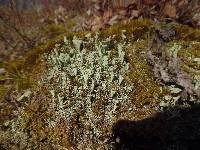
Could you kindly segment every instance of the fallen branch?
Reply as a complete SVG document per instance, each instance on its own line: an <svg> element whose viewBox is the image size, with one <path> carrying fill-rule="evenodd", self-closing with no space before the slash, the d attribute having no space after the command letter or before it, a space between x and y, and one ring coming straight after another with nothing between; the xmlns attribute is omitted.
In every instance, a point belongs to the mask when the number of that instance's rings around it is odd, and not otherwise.
<svg viewBox="0 0 200 150"><path fill-rule="evenodd" d="M168 85L175 85L181 88L182 90L180 97L181 95L181 101L185 101L190 99L188 98L191 96L196 97L198 100L200 97L200 91L196 89L195 88L192 77L181 69L179 65L181 64L181 60L178 58L170 56L171 57L167 58L165 57L169 55L167 54L166 53L165 46L161 38L159 38L163 35L158 35L159 33L154 30L155 29L151 30L150 31L148 35L148 46L146 55L147 59L147 61L153 68L154 73L155 77L159 80L161 84ZM154 55L152 52L153 48L153 44L157 44L160 46L158 46L156 51L161 55ZM161 54L160 50L162 50Z"/></svg>

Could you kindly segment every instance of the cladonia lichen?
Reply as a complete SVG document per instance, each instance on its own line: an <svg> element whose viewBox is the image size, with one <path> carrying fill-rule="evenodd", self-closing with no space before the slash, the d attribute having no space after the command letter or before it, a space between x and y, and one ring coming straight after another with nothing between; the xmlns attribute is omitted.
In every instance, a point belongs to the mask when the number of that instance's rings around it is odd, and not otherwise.
<svg viewBox="0 0 200 150"><path fill-rule="evenodd" d="M181 49L181 45L176 44L178 43L173 43L175 44L171 47L169 49L170 56L173 58L177 58L178 51Z"/></svg>
<svg viewBox="0 0 200 150"><path fill-rule="evenodd" d="M117 43L110 37L104 40L100 40L98 32L94 38L89 36L84 40L74 37L72 41L68 41L65 37L64 45L58 45L53 49L51 53L45 55L45 58L50 65L51 66L42 78L41 84L47 85L51 96L49 111L51 112L55 112L50 119L47 120L50 127L54 127L62 118L68 126L68 130L74 127L71 123L72 118L76 117L76 123L82 126L78 130L83 135L76 135L77 147L83 145L87 148L93 148L89 145L87 145L86 141L91 141L92 143L103 144L106 140L102 140L103 133L105 134L107 126L111 126L113 121L117 118L116 114L123 105L129 106L131 102L129 97L130 93L133 89L133 86L127 81L129 70L129 63L125 61L125 35L123 34L122 40L116 46L118 54L112 50L116 47L113 43Z"/></svg>

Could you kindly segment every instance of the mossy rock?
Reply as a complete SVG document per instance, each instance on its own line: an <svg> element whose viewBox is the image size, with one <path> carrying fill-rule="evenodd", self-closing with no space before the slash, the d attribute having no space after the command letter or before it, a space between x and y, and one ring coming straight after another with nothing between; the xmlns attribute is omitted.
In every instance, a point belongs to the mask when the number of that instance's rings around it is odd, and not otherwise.
<svg viewBox="0 0 200 150"><path fill-rule="evenodd" d="M56 44L62 45L64 44L63 39L65 35L68 40L72 40L74 36L75 36L84 40L88 32L82 33L69 33L59 36L54 39L47 42L46 45L40 45L29 51L22 59L15 61L6 63L5 67L9 75L14 78L13 92L21 93L26 89L30 89L36 93L26 103L20 102L18 103L24 107L22 113L20 116L22 120L26 120L24 126L22 127L27 136L32 136L27 142L25 147L28 148L32 147L37 148L69 148L76 147L77 140L76 138L79 134L80 129L86 126L82 125L83 116L81 116L81 110L74 118L72 117L70 121L71 127L67 128L65 122L60 118L60 122L53 127L48 127L45 123L51 116L55 112L48 112L49 103L48 100L51 97L47 87L40 85L38 81L48 68L48 63L44 61L43 57L45 53L49 53L54 49ZM125 50L126 54L125 57L126 61L130 63L130 70L129 77L134 85L134 91L131 95L132 104L129 106L123 106L125 109L120 110L119 114L115 114L120 118L117 119L122 119L140 120L156 113L157 108L167 91L156 81L151 66L146 62L145 55L147 47L147 35L149 28L153 23L148 20L139 20L131 21L125 24L118 24L104 30L100 31L100 39L104 39L110 36L116 35L113 37L117 41L116 45L120 42L122 31L126 31L126 41L128 45ZM199 58L200 54L199 50L200 46L199 39L200 31L186 26L178 25L175 27L177 34L176 40L167 44L173 45L173 42L180 43L182 48L178 53L178 57L184 61L183 67L184 65L187 71L199 75L199 64L196 63L193 58ZM110 139L111 133L111 126L104 128L102 138ZM109 142L102 143L97 145L91 141L87 141L92 147L97 146L100 148L105 148ZM112 50L114 53L118 50L115 45ZM96 32L91 32L91 37L95 36ZM2 93L7 92L3 88ZM126 110L129 107L134 107L129 110ZM1 97L2 101L4 101L4 97ZM17 77L12 76L12 74L16 75ZM41 144L42 140L45 144ZM65 134L64 133L70 134L70 136Z"/></svg>

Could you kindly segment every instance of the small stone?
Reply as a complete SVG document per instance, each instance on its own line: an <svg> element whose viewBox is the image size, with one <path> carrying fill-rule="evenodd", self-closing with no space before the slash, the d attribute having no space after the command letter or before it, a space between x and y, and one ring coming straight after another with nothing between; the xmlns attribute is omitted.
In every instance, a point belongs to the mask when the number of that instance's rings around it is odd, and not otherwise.
<svg viewBox="0 0 200 150"><path fill-rule="evenodd" d="M120 138L118 136L116 139L116 143L120 143Z"/></svg>
<svg viewBox="0 0 200 150"><path fill-rule="evenodd" d="M132 108L127 109L130 111L131 111L134 109Z"/></svg>

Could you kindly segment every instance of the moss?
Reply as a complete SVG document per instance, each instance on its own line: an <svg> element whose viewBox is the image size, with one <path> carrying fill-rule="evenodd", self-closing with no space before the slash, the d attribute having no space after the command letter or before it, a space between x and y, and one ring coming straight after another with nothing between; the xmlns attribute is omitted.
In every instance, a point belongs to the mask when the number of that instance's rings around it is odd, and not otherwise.
<svg viewBox="0 0 200 150"><path fill-rule="evenodd" d="M0 67L1 69L4 65L3 62L0 61Z"/></svg>
<svg viewBox="0 0 200 150"><path fill-rule="evenodd" d="M0 86L0 97L3 97L8 89L4 86Z"/></svg>
<svg viewBox="0 0 200 150"><path fill-rule="evenodd" d="M200 31L199 29L195 29L187 26L186 25L182 25L178 24L175 26L176 34L177 34L176 37L178 40L191 41L200 41Z"/></svg>
<svg viewBox="0 0 200 150"><path fill-rule="evenodd" d="M65 25L66 29L69 30L73 28L76 24L74 20L72 19L68 19Z"/></svg>
<svg viewBox="0 0 200 150"><path fill-rule="evenodd" d="M161 95L163 94L160 89L160 85L157 83L155 81L153 73L150 67L144 59L144 55L143 57L142 54L145 50L144 47L145 49L144 41L133 42L134 47L130 47L129 54L130 54L129 59L128 57L130 64L131 62L132 69L130 73L130 78L132 79L136 89L133 94L133 104L134 102L137 107L142 107L146 105L156 105L158 104L160 100L158 99L163 96Z"/></svg>
<svg viewBox="0 0 200 150"><path fill-rule="evenodd" d="M68 138L66 134L66 125L62 123L62 120L55 128L47 127L48 126L46 123L46 119L51 117L51 113L47 112L48 106L48 101L46 101L46 97L48 94L45 88L41 88L43 89L39 89L44 92L41 92L37 93L32 99L30 104L22 110L20 112L20 118L17 118L14 122L13 126L14 132L19 132L18 138L21 140L16 144L20 144L17 146L23 145L24 149L30 149L28 148L39 149L55 149L55 147L68 146L67 140L66 139ZM26 138L21 138L22 134L23 134L26 133Z"/></svg>
<svg viewBox="0 0 200 150"><path fill-rule="evenodd" d="M114 25L111 27L102 31L103 37L106 37L112 35L116 35L117 37L117 39L119 39L121 35L121 31L124 30L126 31L126 35L131 39L137 40L138 39L144 39L147 35L148 30L149 26L151 26L152 23L148 20L144 19L141 19L137 20L129 21L128 23L124 24L118 24Z"/></svg>
<svg viewBox="0 0 200 150"><path fill-rule="evenodd" d="M46 36L51 37L49 38L55 37L61 34L66 32L67 31L65 27L64 26L64 25L54 23L46 26L44 26L46 27L42 29L41 33L46 37Z"/></svg>

